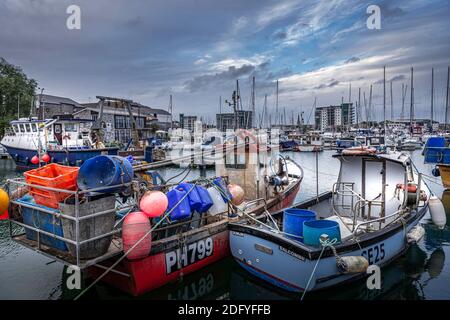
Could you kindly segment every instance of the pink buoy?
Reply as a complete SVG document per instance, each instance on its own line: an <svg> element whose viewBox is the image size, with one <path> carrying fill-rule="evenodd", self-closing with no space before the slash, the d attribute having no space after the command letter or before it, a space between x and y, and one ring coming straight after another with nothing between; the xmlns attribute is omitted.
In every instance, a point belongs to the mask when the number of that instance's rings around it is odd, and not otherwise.
<svg viewBox="0 0 450 320"><path fill-rule="evenodd" d="M232 204L233 204L237 206L243 203L244 199L245 192L244 191L239 185L233 184L229 184L228 187L228 189L232 196L232 201L231 199Z"/></svg>
<svg viewBox="0 0 450 320"><path fill-rule="evenodd" d="M141 211L145 213L148 217L153 218L161 216L166 210L168 206L168 200L167 196L163 193L159 191L147 191L142 197L140 201L140 207Z"/></svg>
<svg viewBox="0 0 450 320"><path fill-rule="evenodd" d="M51 160L50 156L46 153L42 156L42 162L43 160L46 164L47 163Z"/></svg>
<svg viewBox="0 0 450 320"><path fill-rule="evenodd" d="M39 159L37 155L33 156L31 159L31 163L37 165L35 164L39 164Z"/></svg>
<svg viewBox="0 0 450 320"><path fill-rule="evenodd" d="M133 249L128 253L127 258L130 260L135 260L144 258L148 256L150 252L152 243L151 238L151 233L147 233L151 230L151 225L149 220L147 216L142 212L132 212L126 216L123 222L122 231L123 250L126 254L142 237L144 239Z"/></svg>

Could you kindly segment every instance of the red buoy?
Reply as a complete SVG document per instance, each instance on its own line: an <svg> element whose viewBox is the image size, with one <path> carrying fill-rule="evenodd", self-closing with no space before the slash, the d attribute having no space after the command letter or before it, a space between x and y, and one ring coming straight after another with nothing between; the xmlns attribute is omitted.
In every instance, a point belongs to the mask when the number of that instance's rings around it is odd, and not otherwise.
<svg viewBox="0 0 450 320"><path fill-rule="evenodd" d="M47 163L51 160L50 156L46 153L42 156L42 160Z"/></svg>
<svg viewBox="0 0 450 320"><path fill-rule="evenodd" d="M125 253L133 247L140 239L144 237L144 239L133 249L128 253L127 258L131 260L141 259L148 256L150 252L151 248L151 233L148 233L151 230L150 222L147 216L142 212L132 212L126 216L123 222L122 233L123 249ZM149 235L145 236L147 234Z"/></svg>
<svg viewBox="0 0 450 320"><path fill-rule="evenodd" d="M36 165L39 164L39 159L37 155L36 155L32 157L31 162L31 163Z"/></svg>
<svg viewBox="0 0 450 320"><path fill-rule="evenodd" d="M153 218L161 216L166 210L168 206L168 199L166 195L160 191L147 191L142 197L140 201L140 208L148 217Z"/></svg>

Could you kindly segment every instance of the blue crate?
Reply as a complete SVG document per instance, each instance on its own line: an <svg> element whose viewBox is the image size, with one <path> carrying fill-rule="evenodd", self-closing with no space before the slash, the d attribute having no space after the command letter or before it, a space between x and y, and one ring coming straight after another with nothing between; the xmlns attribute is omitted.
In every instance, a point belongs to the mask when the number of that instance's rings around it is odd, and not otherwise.
<svg viewBox="0 0 450 320"><path fill-rule="evenodd" d="M23 221L25 224L56 235L63 237L63 231L61 219L55 217L53 220L53 215L34 209L21 206ZM40 234L40 239L41 243L50 247L63 251L68 251L68 249L65 242L44 234ZM58 214L59 210L36 204L32 196L26 195L16 201L20 203L30 205L37 208L44 208ZM31 229L25 228L26 235L27 239L37 241L37 232Z"/></svg>

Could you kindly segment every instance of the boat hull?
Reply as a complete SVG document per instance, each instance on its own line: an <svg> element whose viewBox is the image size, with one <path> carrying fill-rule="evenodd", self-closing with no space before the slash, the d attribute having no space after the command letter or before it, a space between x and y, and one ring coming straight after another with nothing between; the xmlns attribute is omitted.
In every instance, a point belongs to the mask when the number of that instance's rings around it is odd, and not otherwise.
<svg viewBox="0 0 450 320"><path fill-rule="evenodd" d="M178 266L179 261L184 261L181 257L186 250L181 250L179 240L168 240L166 244L161 247L172 249L165 249L152 254L147 257L137 261L125 260L119 264L116 270L122 273L110 272L101 280L104 282L134 296L138 296L151 291L169 283L180 280L184 276L194 272L214 263L219 260L230 255L228 224L228 220L223 220L220 222L193 230L184 235L185 248L199 248L204 245L200 243L213 243L213 250L210 256L197 260L192 255L188 256L188 260L193 262L185 265L181 262L180 268L175 268L178 270L173 271L175 258ZM292 206L300 187L300 181L282 195L278 201L274 201L268 209L268 211L273 212ZM89 270L89 276L95 278L99 276L104 272L104 268L92 267ZM111 265L116 260L112 259L104 264L106 266Z"/></svg>
<svg viewBox="0 0 450 320"><path fill-rule="evenodd" d="M251 228L244 227L237 224L230 224L230 246L231 252L236 261L246 270L253 275L271 284L287 291L296 292L304 291L316 265L317 257L313 258L305 251L299 250L296 242L286 238L276 240L272 237L266 237L262 231L258 232ZM343 256L364 256L370 263L383 267L405 252L407 248L405 237L405 231L401 226L388 234L383 233L369 241L361 241L359 246L338 249L338 255ZM359 279L367 274L341 274L337 268L335 256L331 254L329 248L327 256L325 252L321 259L308 287L308 291L324 289ZM406 226L406 233L414 227L427 211L424 207Z"/></svg>
<svg viewBox="0 0 450 320"><path fill-rule="evenodd" d="M68 150L48 150L47 152L51 158L51 162L66 165L75 166L79 166L85 161L93 157L104 154L105 155L117 155L118 148L105 148L101 149L90 149ZM18 168L28 169L37 167L37 165L31 163L32 156L38 155L36 150L25 149L12 147L5 145L3 145L15 163Z"/></svg>

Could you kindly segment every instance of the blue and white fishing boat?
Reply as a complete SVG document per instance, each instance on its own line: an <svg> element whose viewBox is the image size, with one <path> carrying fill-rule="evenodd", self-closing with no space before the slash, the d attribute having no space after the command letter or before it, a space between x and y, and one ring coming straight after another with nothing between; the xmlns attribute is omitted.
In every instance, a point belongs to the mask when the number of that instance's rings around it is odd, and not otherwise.
<svg viewBox="0 0 450 320"><path fill-rule="evenodd" d="M15 162L17 167L24 168L37 167L30 161L35 155L47 153L50 157L50 162L73 166L80 166L84 161L100 154L117 155L118 148L107 148L101 143L96 143L91 135L91 130L92 120L76 119L55 119L39 120L36 118L22 118L18 120L11 121L11 127L5 134L1 141L1 145L6 149L8 153Z"/></svg>
<svg viewBox="0 0 450 320"><path fill-rule="evenodd" d="M231 252L236 261L253 275L262 279L273 285L289 291L302 292L327 288L368 276L367 267L374 264L383 267L404 253L410 244L418 241L423 237L425 230L417 224L425 215L429 206L433 221L441 227L445 224L445 210L439 199L433 195L424 182L420 173L416 172L408 154L396 152L382 154L364 153L352 155L337 154L333 156L341 161L341 167L337 182L333 186L332 191L290 209L270 215L248 216L244 215L242 220L229 223Z"/></svg>

